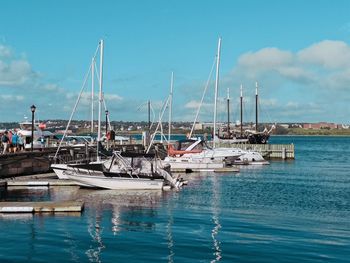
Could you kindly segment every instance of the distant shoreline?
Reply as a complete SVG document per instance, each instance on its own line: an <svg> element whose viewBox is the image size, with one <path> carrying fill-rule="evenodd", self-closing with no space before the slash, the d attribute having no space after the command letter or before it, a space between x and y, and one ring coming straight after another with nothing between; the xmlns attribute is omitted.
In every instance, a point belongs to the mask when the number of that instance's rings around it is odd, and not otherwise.
<svg viewBox="0 0 350 263"><path fill-rule="evenodd" d="M276 136L287 137L293 137L291 136L298 137L329 137L350 137L350 134L339 135L335 134L327 134L329 135L323 134L292 134L273 134L269 135L272 137Z"/></svg>

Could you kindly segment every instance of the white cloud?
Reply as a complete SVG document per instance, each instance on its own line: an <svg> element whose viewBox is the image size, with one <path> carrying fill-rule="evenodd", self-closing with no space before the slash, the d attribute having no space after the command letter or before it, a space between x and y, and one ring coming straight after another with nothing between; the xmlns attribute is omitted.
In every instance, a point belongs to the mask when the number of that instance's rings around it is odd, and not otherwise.
<svg viewBox="0 0 350 263"><path fill-rule="evenodd" d="M11 57L12 53L11 49L8 47L0 44L0 58L2 57L4 58Z"/></svg>
<svg viewBox="0 0 350 263"><path fill-rule="evenodd" d="M104 97L107 103L110 101L112 102L124 100L122 99L124 98L116 94L104 94Z"/></svg>
<svg viewBox="0 0 350 263"><path fill-rule="evenodd" d="M190 101L185 104L185 108L192 109L198 109L198 108L200 105L200 101L192 100ZM212 107L212 105L207 103L202 103L202 106L200 107L205 108Z"/></svg>
<svg viewBox="0 0 350 263"><path fill-rule="evenodd" d="M24 96L20 95L0 95L0 101L4 101L5 100L7 102L19 102L24 100Z"/></svg>
<svg viewBox="0 0 350 263"><path fill-rule="evenodd" d="M265 48L253 53L254 52L249 52L240 56L238 60L238 66L256 70L277 69L282 66L290 65L293 61L293 54L288 51L283 51L279 49L273 47L271 48Z"/></svg>
<svg viewBox="0 0 350 263"><path fill-rule="evenodd" d="M9 62L5 62L4 60L0 60L0 86L19 86L25 83L29 80L35 75L31 68L30 64L25 60L13 60Z"/></svg>
<svg viewBox="0 0 350 263"><path fill-rule="evenodd" d="M327 69L340 69L344 67L350 67L350 49L349 45L344 42L338 41L325 40L318 43L316 43L300 51L296 54L300 63L305 64L311 64L317 66L323 67Z"/></svg>
<svg viewBox="0 0 350 263"><path fill-rule="evenodd" d="M340 41L325 40L318 43L313 44L305 48L295 52L286 51L275 48L265 48L255 52L249 52L240 56L237 64L229 78L234 79L252 82L256 80L260 80L278 85L286 81L298 85L302 84L306 87L314 87L328 89L349 89L350 85L348 84L350 68L350 47L347 43Z"/></svg>

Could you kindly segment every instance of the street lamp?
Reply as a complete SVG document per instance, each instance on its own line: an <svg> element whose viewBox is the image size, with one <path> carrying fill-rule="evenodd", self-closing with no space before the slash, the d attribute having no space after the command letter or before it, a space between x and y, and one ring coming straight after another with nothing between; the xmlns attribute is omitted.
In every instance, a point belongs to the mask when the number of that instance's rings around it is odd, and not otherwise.
<svg viewBox="0 0 350 263"><path fill-rule="evenodd" d="M105 110L106 118L106 139L107 139L108 125L108 117L109 111L107 110Z"/></svg>
<svg viewBox="0 0 350 263"><path fill-rule="evenodd" d="M36 108L35 104L34 106L33 104L30 108L32 113L32 120L31 135L31 151L33 151L33 147L34 135L34 115Z"/></svg>

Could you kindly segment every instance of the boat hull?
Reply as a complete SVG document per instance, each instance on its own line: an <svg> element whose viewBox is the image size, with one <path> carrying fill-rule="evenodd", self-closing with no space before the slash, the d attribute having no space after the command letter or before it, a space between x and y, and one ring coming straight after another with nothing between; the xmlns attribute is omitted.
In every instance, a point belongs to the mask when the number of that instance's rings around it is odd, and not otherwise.
<svg viewBox="0 0 350 263"><path fill-rule="evenodd" d="M210 161L203 159L196 159L180 157L166 157L163 162L170 165L172 171L182 170L203 171L211 171L217 169L221 169L225 167L225 163L223 162Z"/></svg>
<svg viewBox="0 0 350 263"><path fill-rule="evenodd" d="M161 190L164 185L164 179L159 179L137 178L111 177L100 176L88 175L81 175L66 172L67 178L74 181L85 186L101 188L105 189L122 190Z"/></svg>
<svg viewBox="0 0 350 263"><path fill-rule="evenodd" d="M52 164L51 167L55 173L58 178L62 180L67 180L69 179L66 174L65 172L68 168L69 167L65 164Z"/></svg>

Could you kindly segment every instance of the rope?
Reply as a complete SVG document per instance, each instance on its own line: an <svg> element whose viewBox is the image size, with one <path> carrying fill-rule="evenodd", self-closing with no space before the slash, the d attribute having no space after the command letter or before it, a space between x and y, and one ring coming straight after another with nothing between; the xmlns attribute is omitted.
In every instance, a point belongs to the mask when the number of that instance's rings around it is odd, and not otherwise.
<svg viewBox="0 0 350 263"><path fill-rule="evenodd" d="M216 61L216 57L215 55L212 67L204 89L204 91L202 95L201 101L196 113L195 119L193 123L189 137L190 137L191 139L195 124L197 121L200 110L203 102L204 98L205 95L210 82L215 65Z"/></svg>

